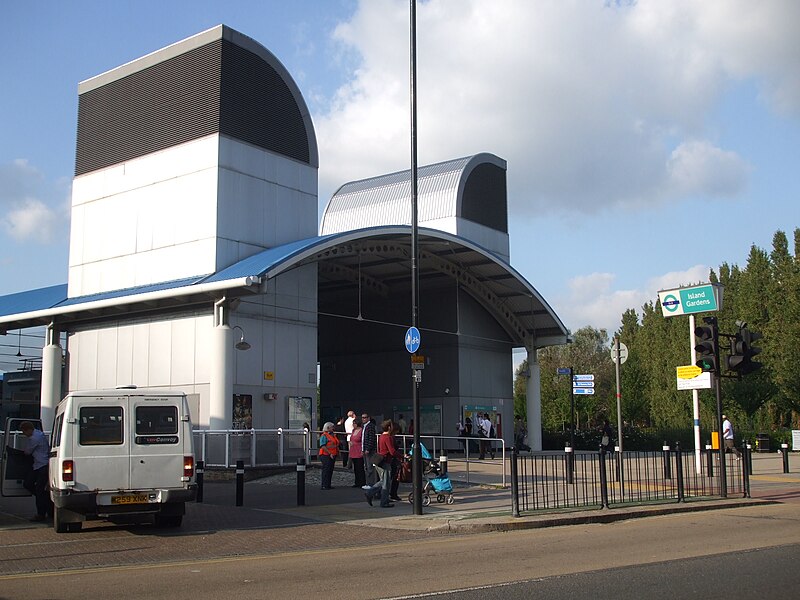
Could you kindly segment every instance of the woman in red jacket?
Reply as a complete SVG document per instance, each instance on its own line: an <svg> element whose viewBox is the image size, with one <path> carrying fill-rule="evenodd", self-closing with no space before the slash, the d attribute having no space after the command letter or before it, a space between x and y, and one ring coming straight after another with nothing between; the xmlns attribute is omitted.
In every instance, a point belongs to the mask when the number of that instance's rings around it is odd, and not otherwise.
<svg viewBox="0 0 800 600"><path fill-rule="evenodd" d="M377 455L382 456L382 462L375 466L378 472L380 479L380 488L376 485L365 493L368 502L371 506L373 498L377 496L379 488L380 490L380 506L383 508L390 508L395 506L390 501L390 489L391 469L392 457L402 461L403 453L396 449L394 443L394 433L395 425L391 419L387 419L381 424L382 433L378 438L378 448Z"/></svg>

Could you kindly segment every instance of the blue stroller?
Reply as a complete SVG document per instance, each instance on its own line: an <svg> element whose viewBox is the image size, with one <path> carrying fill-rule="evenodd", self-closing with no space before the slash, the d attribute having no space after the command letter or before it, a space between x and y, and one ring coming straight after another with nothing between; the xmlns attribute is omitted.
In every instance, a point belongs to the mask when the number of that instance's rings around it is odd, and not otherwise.
<svg viewBox="0 0 800 600"><path fill-rule="evenodd" d="M422 506L428 506L431 502L431 492L433 491L436 495L437 502L442 503L453 504L455 499L453 493L452 483L449 477L443 473L441 466L438 460L434 459L430 453L424 445L420 444L423 473L425 480L422 491ZM408 501L413 504L414 500L413 490L408 496ZM413 446L409 453L413 455L414 450Z"/></svg>

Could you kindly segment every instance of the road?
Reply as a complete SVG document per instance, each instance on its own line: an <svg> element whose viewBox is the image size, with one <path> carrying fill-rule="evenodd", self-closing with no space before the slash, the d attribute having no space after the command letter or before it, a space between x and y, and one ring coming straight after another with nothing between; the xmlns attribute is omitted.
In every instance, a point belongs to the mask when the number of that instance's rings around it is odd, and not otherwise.
<svg viewBox="0 0 800 600"><path fill-rule="evenodd" d="M510 532L435 536L383 531L378 538L374 528L323 524L306 525L303 547L273 547L271 540L280 538L275 529L209 532L201 540L194 536L198 558L169 559L171 546L180 546L186 535L142 537L140 542L150 559L112 567L48 570L46 560L41 563L42 572L0 576L0 599L113 598L121 600L164 598L173 600L233 597L237 600L325 596L328 600L394 598L479 587L481 590L452 593L453 598L576 598L746 598L760 597L752 590L762 590L763 596L792 597L800 582L800 575L794 566L800 556L800 504L795 500L778 504L669 515L605 524L568 526ZM89 549L87 536L79 542L50 536L23 548L32 555L65 554ZM247 556L220 555L237 538ZM123 535L129 532L113 529L109 535ZM152 561L153 554L163 554L164 559Z"/></svg>

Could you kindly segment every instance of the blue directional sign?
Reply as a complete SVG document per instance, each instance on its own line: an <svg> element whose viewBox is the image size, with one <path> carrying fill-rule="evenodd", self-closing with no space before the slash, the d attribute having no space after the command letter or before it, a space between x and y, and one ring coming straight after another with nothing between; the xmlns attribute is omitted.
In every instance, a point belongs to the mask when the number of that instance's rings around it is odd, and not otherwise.
<svg viewBox="0 0 800 600"><path fill-rule="evenodd" d="M585 388L582 387L578 388L573 388L573 394L582 395L580 394L589 395L593 395L595 392L594 388Z"/></svg>
<svg viewBox="0 0 800 600"><path fill-rule="evenodd" d="M558 368L557 370L557 374L560 375L569 375L570 371L570 368Z"/></svg>
<svg viewBox="0 0 800 600"><path fill-rule="evenodd" d="M574 381L573 384L574 387L594 387L594 381Z"/></svg>
<svg viewBox="0 0 800 600"><path fill-rule="evenodd" d="M594 375L592 374L576 374L574 375L573 376L573 381L593 381L594 379Z"/></svg>
<svg viewBox="0 0 800 600"><path fill-rule="evenodd" d="M407 331L405 337L405 347L409 353L415 353L419 349L421 341L421 336L419 330L415 327L411 326Z"/></svg>

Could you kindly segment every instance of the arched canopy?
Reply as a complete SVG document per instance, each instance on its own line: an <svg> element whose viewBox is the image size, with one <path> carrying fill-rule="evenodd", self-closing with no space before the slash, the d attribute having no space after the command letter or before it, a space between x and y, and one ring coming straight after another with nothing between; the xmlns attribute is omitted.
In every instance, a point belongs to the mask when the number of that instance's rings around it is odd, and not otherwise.
<svg viewBox="0 0 800 600"><path fill-rule="evenodd" d="M211 275L74 298L66 298L66 286L56 286L0 298L0 331L47 324L55 320L67 329L71 323L98 321L137 314L164 312L197 305L205 305L223 295L229 298L263 292L268 281L298 266L316 263L318 267L319 294L356 282L378 293L387 295L406 288L410 279L411 233L410 226L381 226L327 235L289 243L263 251ZM419 228L419 275L421 280L449 278L474 297L500 323L513 343L530 349L567 343L568 331L553 310L531 284L509 265L490 252L464 238L438 230Z"/></svg>

